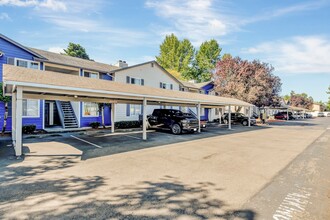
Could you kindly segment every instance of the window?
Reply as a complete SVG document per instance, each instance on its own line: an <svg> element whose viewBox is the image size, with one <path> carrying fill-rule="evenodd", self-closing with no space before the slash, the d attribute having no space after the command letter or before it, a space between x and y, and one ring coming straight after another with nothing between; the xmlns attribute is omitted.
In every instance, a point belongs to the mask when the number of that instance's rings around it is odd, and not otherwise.
<svg viewBox="0 0 330 220"><path fill-rule="evenodd" d="M140 105L135 105L131 104L130 107L130 113L131 117L133 115L139 115L143 112L141 110L142 106Z"/></svg>
<svg viewBox="0 0 330 220"><path fill-rule="evenodd" d="M90 117L88 116L92 117L96 117L99 116L99 108L97 103L88 102L84 102L83 105L83 116Z"/></svg>
<svg viewBox="0 0 330 220"><path fill-rule="evenodd" d="M140 85L144 86L144 79L139 78L135 78L128 76L126 76L126 83L129 84L133 84Z"/></svg>
<svg viewBox="0 0 330 220"><path fill-rule="evenodd" d="M99 73L98 72L84 71L84 77L93 78L98 79L99 77Z"/></svg>
<svg viewBox="0 0 330 220"><path fill-rule="evenodd" d="M21 67L29 68L34 69L39 69L39 62L29 61L30 60L17 59L16 57L15 61L16 59L15 65Z"/></svg>
<svg viewBox="0 0 330 220"><path fill-rule="evenodd" d="M21 114L25 117L39 117L39 100L27 99L23 99L23 114Z"/></svg>
<svg viewBox="0 0 330 220"><path fill-rule="evenodd" d="M168 89L173 90L173 84L160 82L160 88L164 89Z"/></svg>

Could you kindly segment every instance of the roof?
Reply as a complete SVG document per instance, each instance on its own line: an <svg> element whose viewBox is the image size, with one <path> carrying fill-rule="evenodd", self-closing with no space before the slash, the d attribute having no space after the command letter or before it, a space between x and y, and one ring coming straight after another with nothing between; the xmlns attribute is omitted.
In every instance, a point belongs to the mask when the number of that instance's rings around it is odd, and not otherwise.
<svg viewBox="0 0 330 220"><path fill-rule="evenodd" d="M199 103L206 106L221 106L226 105L249 106L253 106L250 104L237 99L224 97L207 95L196 93L168 90L157 88L122 83L118 82L89 78L67 74L63 74L54 72L30 69L5 64L3 67L3 80L6 90L8 86L23 86L26 91L29 87L31 92L38 93L41 97L44 91L61 91L60 94L64 96L73 95L80 97L80 94L84 94L89 97L100 97L110 99L135 100L143 100L145 97L148 101L161 102L170 102L180 104L190 103L195 105Z"/></svg>
<svg viewBox="0 0 330 220"><path fill-rule="evenodd" d="M24 50L29 53L38 58L39 58L43 59L44 57L34 51L29 48L26 47L11 39L1 34L0 33L0 38L1 38L20 48L23 50Z"/></svg>
<svg viewBox="0 0 330 220"><path fill-rule="evenodd" d="M180 84L182 84L182 82L175 77L164 68L157 62L155 60L151 60L153 61L150 61L134 65L122 68L116 69L110 72L111 73L116 73L127 70L128 69L130 69L134 68L148 64L154 63L157 66L166 74L170 77L176 81Z"/></svg>
<svg viewBox="0 0 330 220"><path fill-rule="evenodd" d="M69 55L60 54L43 50L32 48L28 48L32 51L36 53L41 55L43 58L38 60L41 61L57 64L69 66L86 69L91 70L93 70L107 73L119 68L119 67L107 64L97 62L80 58L68 56Z"/></svg>
<svg viewBox="0 0 330 220"><path fill-rule="evenodd" d="M213 81L206 81L208 82L196 83L195 82L195 86L199 88L201 88L207 85L212 83L213 85Z"/></svg>
<svg viewBox="0 0 330 220"><path fill-rule="evenodd" d="M185 87L191 88L194 89L200 89L196 84L189 82L181 80L180 79L181 84Z"/></svg>

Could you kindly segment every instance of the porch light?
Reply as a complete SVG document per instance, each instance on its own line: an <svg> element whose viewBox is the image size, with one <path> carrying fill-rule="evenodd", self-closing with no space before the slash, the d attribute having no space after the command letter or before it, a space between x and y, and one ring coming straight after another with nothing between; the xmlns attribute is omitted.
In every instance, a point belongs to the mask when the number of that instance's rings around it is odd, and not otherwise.
<svg viewBox="0 0 330 220"><path fill-rule="evenodd" d="M78 98L78 96L76 95L74 95L74 98Z"/></svg>
<svg viewBox="0 0 330 220"><path fill-rule="evenodd" d="M3 53L0 49L0 57L4 56L4 51Z"/></svg>

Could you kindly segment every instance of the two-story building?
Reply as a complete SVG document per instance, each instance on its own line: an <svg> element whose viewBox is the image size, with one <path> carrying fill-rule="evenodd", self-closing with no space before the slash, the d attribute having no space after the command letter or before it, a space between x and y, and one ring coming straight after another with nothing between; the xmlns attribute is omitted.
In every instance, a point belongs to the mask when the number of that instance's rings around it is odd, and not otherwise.
<svg viewBox="0 0 330 220"><path fill-rule="evenodd" d="M0 76L2 82L2 64L8 64L28 68L55 72L74 75L82 77L96 78L106 80L112 80L118 82L171 90L215 95L213 82L199 83L180 81L159 65L156 61L152 61L130 66L124 61L120 61L115 65L111 65L55 53L38 49L26 47L5 36L0 34L0 50L2 55L0 57ZM67 129L89 127L89 124L96 121L101 123L103 118L105 125L111 125L110 106L106 104L102 112L99 104L90 102L59 101L47 100L27 99L23 101L23 124L35 124L38 129L45 129L55 127ZM142 113L142 106L139 104L116 104L115 121L137 120ZM151 114L154 108L173 108L180 109L185 112L196 114L196 108L181 106L160 106L148 106L147 110L147 114ZM219 117L217 109L201 109L201 119L211 121ZM11 104L9 104L9 114L7 130L11 130ZM3 117L5 109L3 102L0 105L0 115ZM0 118L0 126L3 126L3 118Z"/></svg>
<svg viewBox="0 0 330 220"><path fill-rule="evenodd" d="M37 49L26 47L5 36L0 34L0 50L2 55L0 58L0 76L2 82L2 64L8 64L28 68L75 75L83 77L97 78L107 80L113 80L110 72L121 67L68 56ZM38 129L43 129L51 127L58 126L65 128L75 128L88 127L90 122L98 121L101 122L102 117L99 110L99 105L95 103L85 102L54 101L46 100L38 100L28 99L23 101L23 124L35 124ZM106 125L111 125L110 111L109 107L105 105L104 112L104 121ZM9 104L8 124L7 129L11 131L11 104ZM0 103L0 115L3 117L5 109L4 103ZM3 126L3 118L0 118L0 126Z"/></svg>

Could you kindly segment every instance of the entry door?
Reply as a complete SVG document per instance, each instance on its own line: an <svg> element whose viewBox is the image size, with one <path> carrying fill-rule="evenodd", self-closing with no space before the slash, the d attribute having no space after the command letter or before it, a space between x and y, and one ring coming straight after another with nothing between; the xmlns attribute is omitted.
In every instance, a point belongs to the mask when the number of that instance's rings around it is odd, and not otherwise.
<svg viewBox="0 0 330 220"><path fill-rule="evenodd" d="M45 126L53 126L54 124L54 107L55 103L53 102L45 102L45 116L44 114L45 120Z"/></svg>

